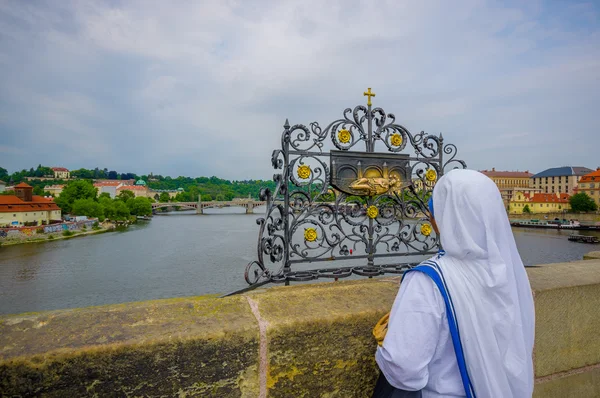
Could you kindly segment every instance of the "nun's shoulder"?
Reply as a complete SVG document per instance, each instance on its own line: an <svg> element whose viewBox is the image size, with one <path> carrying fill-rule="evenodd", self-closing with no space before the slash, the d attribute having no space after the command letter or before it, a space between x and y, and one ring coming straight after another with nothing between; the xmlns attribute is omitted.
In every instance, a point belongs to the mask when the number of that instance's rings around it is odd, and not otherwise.
<svg viewBox="0 0 600 398"><path fill-rule="evenodd" d="M442 308L444 307L443 299L439 290L434 281L425 273L414 270L407 273L403 279L400 289L399 295L410 297L411 300L415 299L424 302L428 302L437 307Z"/></svg>

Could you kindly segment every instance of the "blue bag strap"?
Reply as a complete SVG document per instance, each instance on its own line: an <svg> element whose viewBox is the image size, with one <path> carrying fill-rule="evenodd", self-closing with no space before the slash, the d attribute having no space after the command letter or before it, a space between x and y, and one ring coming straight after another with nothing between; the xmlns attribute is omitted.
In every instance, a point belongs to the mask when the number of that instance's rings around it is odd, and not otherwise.
<svg viewBox="0 0 600 398"><path fill-rule="evenodd" d="M435 261L428 261L423 264L409 270L404 273L403 278L410 272L415 271L423 273L429 276L434 282L438 288L445 302L447 316L449 328L462 381L467 398L476 398L468 373L457 322L452 300L446 288L445 279L442 280L443 274Z"/></svg>

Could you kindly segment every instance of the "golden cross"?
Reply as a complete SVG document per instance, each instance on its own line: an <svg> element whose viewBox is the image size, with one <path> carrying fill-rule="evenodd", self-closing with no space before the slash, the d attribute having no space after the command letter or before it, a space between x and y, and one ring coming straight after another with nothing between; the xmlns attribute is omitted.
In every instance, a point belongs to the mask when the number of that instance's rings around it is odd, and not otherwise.
<svg viewBox="0 0 600 398"><path fill-rule="evenodd" d="M368 91L363 93L363 95L368 97L367 105L370 106L372 105L371 101L371 97L375 97L376 95L375 93L371 93L371 88L368 88Z"/></svg>

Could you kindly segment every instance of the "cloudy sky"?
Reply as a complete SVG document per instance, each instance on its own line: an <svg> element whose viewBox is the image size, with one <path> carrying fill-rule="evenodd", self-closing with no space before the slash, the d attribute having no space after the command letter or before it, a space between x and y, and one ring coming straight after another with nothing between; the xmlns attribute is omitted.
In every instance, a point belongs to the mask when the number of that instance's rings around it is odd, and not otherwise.
<svg viewBox="0 0 600 398"><path fill-rule="evenodd" d="M115 169L120 172L219 177L234 179L271 178L270 153L278 144L286 116L292 124L318 121L322 126L341 116L342 109L366 102L361 93L369 86L377 93L373 103L396 115L397 121L413 132L443 133L446 141L457 144L469 167L540 171L547 167L565 165L600 166L600 8L597 2L557 1L490 2L481 0L453 1L348 0L312 1L151 1L147 0L67 1L0 0L0 165L11 171L38 165Z"/></svg>

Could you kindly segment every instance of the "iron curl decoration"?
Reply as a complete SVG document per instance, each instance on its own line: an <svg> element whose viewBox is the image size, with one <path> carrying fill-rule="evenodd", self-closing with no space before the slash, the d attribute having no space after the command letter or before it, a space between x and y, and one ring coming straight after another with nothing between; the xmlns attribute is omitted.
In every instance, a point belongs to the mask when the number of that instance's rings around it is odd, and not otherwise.
<svg viewBox="0 0 600 398"><path fill-rule="evenodd" d="M336 280L353 276L371 277L388 274L401 274L420 262L426 256L434 255L439 250L439 240L432 228L425 207L437 180L446 172L453 168L466 168L466 162L457 158L458 148L452 144L445 144L442 135L429 135L422 131L414 134L397 122L394 113L387 113L380 107L372 108L369 100L368 104L345 109L340 117L323 128L316 122L291 126L286 119L281 137L281 148L273 151L270 162L277 172L273 178L276 186L273 192L267 189L262 189L259 197L267 202L266 215L257 220L259 227L257 246L257 258L246 266L245 279L249 286L244 291L268 283L286 283L327 278ZM341 266L301 269L303 265L323 261L339 261ZM359 186L375 188L368 194L353 189Z"/></svg>

